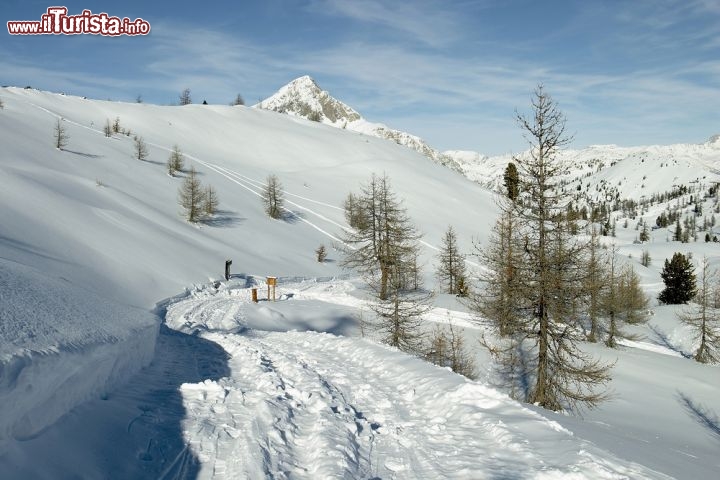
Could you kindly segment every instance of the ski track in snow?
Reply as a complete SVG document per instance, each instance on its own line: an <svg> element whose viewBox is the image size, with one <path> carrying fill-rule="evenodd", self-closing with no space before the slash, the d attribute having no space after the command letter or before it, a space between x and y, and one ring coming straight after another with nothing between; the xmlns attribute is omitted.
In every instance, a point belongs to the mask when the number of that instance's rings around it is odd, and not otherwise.
<svg viewBox="0 0 720 480"><path fill-rule="evenodd" d="M271 308L251 303L249 289L216 292L200 290L168 307L166 321L171 328L201 337L222 347L229 355L230 376L180 387L187 414L183 423L184 437L201 466L198 478L272 478L276 479L357 478L424 479L449 478L655 478L640 466L619 464L593 452L564 428L495 391L443 370L438 376L433 365L368 341L314 332L270 332L249 328L250 318ZM306 288L290 300L299 304L312 297Z"/></svg>
<svg viewBox="0 0 720 480"><path fill-rule="evenodd" d="M197 157L183 153L185 157L202 165L216 172L242 188L257 196L262 198L262 189L266 186L265 182L251 178L233 170L203 160ZM330 224L343 230L349 230L349 226L337 222L308 207L284 198L285 202ZM307 224L332 240L344 245L346 244L341 239L314 223L299 215L286 207L282 207L288 214ZM82 128L104 135L103 131L82 124L64 117L48 109L27 101L32 106L45 112L52 116ZM284 194L301 200L319 205L326 208L342 211L340 207L316 200L284 190ZM151 142L145 144L172 153L172 148ZM439 248L427 242L421 240L420 242L432 251L437 252ZM467 264L476 268L486 268L470 260L466 259Z"/></svg>

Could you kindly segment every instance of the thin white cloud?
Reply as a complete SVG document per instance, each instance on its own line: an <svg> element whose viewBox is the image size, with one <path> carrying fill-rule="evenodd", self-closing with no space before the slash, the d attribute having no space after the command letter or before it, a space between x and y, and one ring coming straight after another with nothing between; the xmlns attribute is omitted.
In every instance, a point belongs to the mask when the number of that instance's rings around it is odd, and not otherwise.
<svg viewBox="0 0 720 480"><path fill-rule="evenodd" d="M444 46L456 40L462 29L458 28L463 21L463 17L454 10L452 3L440 1L428 0L409 2L390 2L378 0L314 0L310 5L311 10L318 14L339 17L343 19L369 23L383 27L388 32L401 32L410 36L414 41L433 46Z"/></svg>

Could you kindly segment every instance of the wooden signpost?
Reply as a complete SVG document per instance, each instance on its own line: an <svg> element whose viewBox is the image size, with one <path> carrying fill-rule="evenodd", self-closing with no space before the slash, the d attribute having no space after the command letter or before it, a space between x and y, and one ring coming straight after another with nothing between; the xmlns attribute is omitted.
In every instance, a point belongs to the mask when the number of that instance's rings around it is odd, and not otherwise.
<svg viewBox="0 0 720 480"><path fill-rule="evenodd" d="M275 301L276 297L276 291L277 277L268 276L266 279L267 284L268 288L268 300L272 299L273 303Z"/></svg>

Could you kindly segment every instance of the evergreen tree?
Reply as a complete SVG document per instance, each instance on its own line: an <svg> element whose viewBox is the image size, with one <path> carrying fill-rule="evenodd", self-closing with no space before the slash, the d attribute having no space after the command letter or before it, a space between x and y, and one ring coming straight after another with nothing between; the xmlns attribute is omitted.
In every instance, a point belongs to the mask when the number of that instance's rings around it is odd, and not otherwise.
<svg viewBox="0 0 720 480"><path fill-rule="evenodd" d="M689 308L679 314L679 318L693 329L698 347L693 358L700 363L713 363L720 362L720 293L716 279L718 272L710 272L708 258L704 256L701 269L701 283L693 303Z"/></svg>
<svg viewBox="0 0 720 480"><path fill-rule="evenodd" d="M658 298L661 303L668 304L676 304L687 303L696 294L696 280L694 272L694 268L689 258L677 251L669 262L666 258L661 274L665 287Z"/></svg>
<svg viewBox="0 0 720 480"><path fill-rule="evenodd" d="M646 242L650 240L650 236L649 231L647 224L644 224L639 236L640 243L641 242Z"/></svg>
<svg viewBox="0 0 720 480"><path fill-rule="evenodd" d="M245 103L241 95L241 94L238 93L235 99L232 103L231 105L236 106L245 105Z"/></svg>
<svg viewBox="0 0 720 480"><path fill-rule="evenodd" d="M278 178L275 174L271 174L267 178L265 187L262 194L262 200L264 205L265 213L273 219L279 219L282 217L283 203L283 197L282 186Z"/></svg>
<svg viewBox="0 0 720 480"><path fill-rule="evenodd" d="M519 194L519 181L518 172L517 168L513 162L509 162L504 173L504 180L505 192L507 196L510 200L515 201Z"/></svg>
<svg viewBox="0 0 720 480"><path fill-rule="evenodd" d="M459 252L457 244L457 238L453 228L450 225L443 238L440 252L438 257L439 261L437 275L446 293L453 294L459 294L458 286L461 281L465 284L465 263L464 256Z"/></svg>
<svg viewBox="0 0 720 480"><path fill-rule="evenodd" d="M203 202L205 196L200 181L197 177L197 173L192 166L190 171L179 190L179 203L185 210L185 218L192 223L196 223L201 219Z"/></svg>
<svg viewBox="0 0 720 480"><path fill-rule="evenodd" d="M507 265L496 253L507 254L507 249L498 245L490 246L483 257L492 257L491 273L484 278L491 294L486 296L491 300L480 310L500 313L492 318L500 329L509 316L515 325L498 355L503 361L503 368L519 369L514 378L522 378L527 386L524 400L552 410L585 406L591 408L607 397L597 390L609 381L609 366L591 358L579 349L578 343L585 339L579 324L579 316L572 314L582 293L581 285L585 274L584 256L588 246L570 236L563 214L570 200L559 184L567 168L556 157L557 150L571 141L565 131L565 117L541 85L535 91L532 102L533 112L529 117L518 114L517 120L531 146L529 153L515 158L519 176L520 196L516 202L509 200L501 202L502 215L495 231L504 230L509 216L517 223L507 241L513 244L514 260ZM496 267L504 266L512 270L512 287L504 292L502 285L507 275ZM498 298L497 292L504 293L505 308L494 308L493 304ZM517 364L518 355L525 360Z"/></svg>

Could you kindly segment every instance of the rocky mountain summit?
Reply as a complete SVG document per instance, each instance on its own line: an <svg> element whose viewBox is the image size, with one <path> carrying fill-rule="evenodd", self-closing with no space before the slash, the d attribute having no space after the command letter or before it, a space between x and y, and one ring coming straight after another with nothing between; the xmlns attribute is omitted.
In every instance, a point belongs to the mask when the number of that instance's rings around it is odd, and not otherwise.
<svg viewBox="0 0 720 480"><path fill-rule="evenodd" d="M461 171L460 165L451 157L440 152L429 145L420 137L401 131L390 128L383 124L370 122L366 120L354 109L333 97L326 91L321 89L314 79L306 75L292 81L278 90L275 94L255 105L254 107L300 117L371 136L387 139L416 151L439 163L449 167L457 171Z"/></svg>

